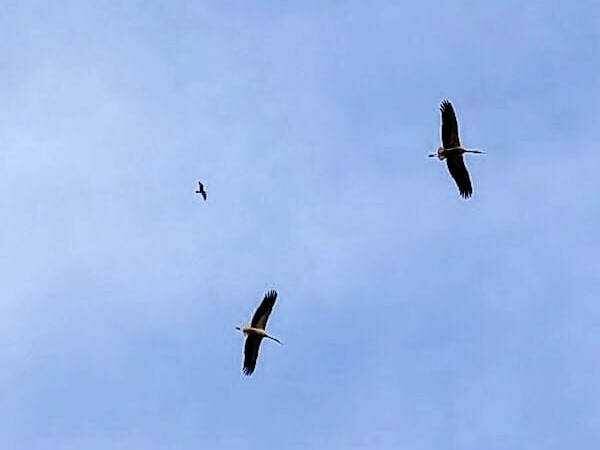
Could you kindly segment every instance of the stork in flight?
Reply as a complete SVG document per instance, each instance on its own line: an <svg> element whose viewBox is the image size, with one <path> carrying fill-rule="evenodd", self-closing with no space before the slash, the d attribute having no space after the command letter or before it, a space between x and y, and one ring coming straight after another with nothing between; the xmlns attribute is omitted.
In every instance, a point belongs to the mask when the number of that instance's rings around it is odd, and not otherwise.
<svg viewBox="0 0 600 450"><path fill-rule="evenodd" d="M428 155L430 157L437 157L441 160L446 159L449 172L457 184L460 194L465 199L471 197L473 191L469 175L463 159L463 153L473 153L482 154L485 152L478 150L468 150L461 147L456 116L452 104L447 100L443 100L440 107L442 124L441 129L442 142L443 146L438 148L437 153Z"/></svg>
<svg viewBox="0 0 600 450"><path fill-rule="evenodd" d="M197 191L194 193L201 194L204 200L206 201L207 197L206 191L205 191L203 183L199 181L198 184L199 186Z"/></svg>
<svg viewBox="0 0 600 450"><path fill-rule="evenodd" d="M282 345L281 341L267 334L265 330L268 319L271 313L277 297L277 292L271 289L264 297L261 303L253 315L250 326L235 327L237 330L242 331L246 338L244 353L244 358L243 373L248 376L254 372L261 342L263 338L271 339Z"/></svg>

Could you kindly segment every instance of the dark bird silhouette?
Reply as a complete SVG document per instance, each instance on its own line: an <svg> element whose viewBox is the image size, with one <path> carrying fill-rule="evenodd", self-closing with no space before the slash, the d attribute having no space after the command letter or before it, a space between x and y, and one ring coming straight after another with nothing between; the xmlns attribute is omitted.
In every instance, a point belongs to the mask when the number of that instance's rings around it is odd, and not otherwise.
<svg viewBox="0 0 600 450"><path fill-rule="evenodd" d="M459 136L458 125L453 106L448 100L444 100L441 104L440 109L442 122L441 127L442 147L439 147L436 154L430 154L429 157L437 157L441 160L446 159L448 169L458 188L461 196L465 199L471 197L473 190L469 175L463 159L463 153L473 153L482 154L485 152L478 150L468 150L461 147Z"/></svg>
<svg viewBox="0 0 600 450"><path fill-rule="evenodd" d="M267 334L265 330L268 319L271 313L277 297L277 292L271 289L264 297L261 303L253 315L250 326L234 327L238 330L242 331L246 338L244 353L243 373L248 376L254 372L259 352L260 345L263 338L271 339L282 345L281 341Z"/></svg>
<svg viewBox="0 0 600 450"><path fill-rule="evenodd" d="M198 181L199 187L197 191L194 193L201 194L204 200L206 201L207 197L206 191L205 191L203 183L199 181L199 183Z"/></svg>

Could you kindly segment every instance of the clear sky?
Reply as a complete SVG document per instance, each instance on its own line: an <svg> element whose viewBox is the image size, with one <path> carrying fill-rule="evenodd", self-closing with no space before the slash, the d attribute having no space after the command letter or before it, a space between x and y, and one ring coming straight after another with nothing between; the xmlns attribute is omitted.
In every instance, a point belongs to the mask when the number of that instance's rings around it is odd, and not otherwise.
<svg viewBox="0 0 600 450"><path fill-rule="evenodd" d="M595 1L424 1L412 2L323 1L3 2L0 8L0 262L0 442L10 450L329 449L493 450L498 449L595 449L600 441L600 181L600 77L600 6ZM476 189L472 200L462 201L443 164L425 156L439 145L439 102L447 96L456 106L463 144L489 152L466 158ZM241 376L243 339L234 327L248 320L267 289L280 292L268 329L286 345L265 341L254 376ZM205 204L194 194L197 179L204 180L209 198Z"/></svg>

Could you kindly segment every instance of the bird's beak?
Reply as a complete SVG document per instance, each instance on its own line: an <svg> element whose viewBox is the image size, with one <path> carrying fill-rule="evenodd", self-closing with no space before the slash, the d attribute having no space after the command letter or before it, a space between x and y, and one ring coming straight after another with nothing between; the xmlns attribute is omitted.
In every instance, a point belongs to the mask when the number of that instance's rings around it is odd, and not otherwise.
<svg viewBox="0 0 600 450"><path fill-rule="evenodd" d="M429 154L428 157L435 157L438 155L434 154Z"/></svg>

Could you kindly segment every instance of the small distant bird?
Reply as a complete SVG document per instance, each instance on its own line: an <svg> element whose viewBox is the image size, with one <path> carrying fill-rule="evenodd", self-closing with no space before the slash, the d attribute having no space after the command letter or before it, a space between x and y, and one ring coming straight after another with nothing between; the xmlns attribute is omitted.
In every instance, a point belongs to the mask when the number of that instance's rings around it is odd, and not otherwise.
<svg viewBox="0 0 600 450"><path fill-rule="evenodd" d="M199 187L197 191L194 193L201 194L204 200L206 201L207 197L207 195L204 189L204 187L203 183L199 181L199 183L198 181Z"/></svg>
<svg viewBox="0 0 600 450"><path fill-rule="evenodd" d="M277 297L277 292L271 289L264 297L260 305L256 310L252 318L250 326L235 327L237 330L242 331L246 338L244 353L243 373L248 376L254 372L261 342L263 338L268 338L282 344L279 340L267 334L265 330L268 318L271 313Z"/></svg>
<svg viewBox="0 0 600 450"><path fill-rule="evenodd" d="M472 153L483 154L483 151L475 150L468 150L461 147L457 121L453 106L448 100L444 100L440 107L442 124L441 129L442 142L443 146L438 148L437 153L428 155L430 157L437 157L441 160L446 159L449 172L457 184L460 194L465 199L471 197L473 191L469 175L463 159L463 153Z"/></svg>

